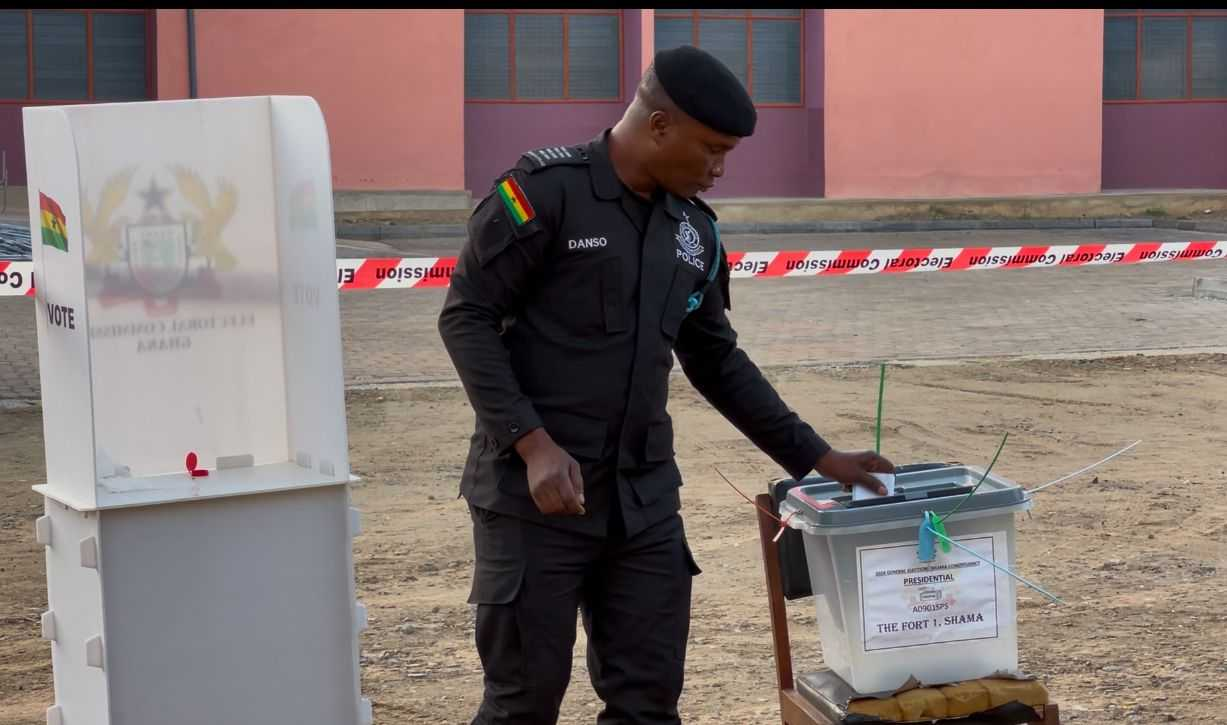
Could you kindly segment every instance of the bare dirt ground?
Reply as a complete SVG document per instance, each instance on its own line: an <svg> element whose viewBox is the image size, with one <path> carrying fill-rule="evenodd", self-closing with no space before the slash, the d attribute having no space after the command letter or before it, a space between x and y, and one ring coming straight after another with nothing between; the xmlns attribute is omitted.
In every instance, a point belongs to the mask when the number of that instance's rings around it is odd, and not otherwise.
<svg viewBox="0 0 1227 725"><path fill-rule="evenodd" d="M1094 473L1039 493L1031 516L1018 515L1019 570L1064 597L1067 605L1049 605L1038 595L1020 587L1020 652L1024 668L1045 680L1067 723L1227 723L1227 461L1227 356L1132 357L1092 361L990 362L891 369L888 379L883 452L899 463L937 460L986 465L1003 432L1011 434L995 472L1025 485L1037 485L1078 469L1140 437L1142 445ZM472 412L456 387L350 392L349 421L354 467L364 480L354 490L355 503L365 512L364 533L355 543L359 595L369 608L372 626L363 636L363 691L375 704L376 723L467 723L481 695L481 678L466 599L473 556L467 514L456 494ZM696 580L683 716L687 723L779 723L774 695L771 644L753 510L715 475L714 464L751 494L781 473L678 378L671 406L678 435L676 447L685 478L683 515L702 573ZM38 638L38 615L46 607L43 557L31 533L42 502L29 488L43 475L42 427L37 409L0 412L0 725L38 723L53 700L49 645ZM775 368L768 373L791 405L840 448L871 446L876 368ZM581 630L562 722L593 723L599 704L587 679ZM796 664L801 671L821 663L811 599L789 604Z"/></svg>

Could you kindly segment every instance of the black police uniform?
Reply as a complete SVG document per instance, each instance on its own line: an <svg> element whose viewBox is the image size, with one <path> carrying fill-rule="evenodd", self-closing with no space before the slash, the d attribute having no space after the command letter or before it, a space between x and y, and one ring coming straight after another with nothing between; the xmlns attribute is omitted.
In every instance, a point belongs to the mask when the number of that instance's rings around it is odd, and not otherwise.
<svg viewBox="0 0 1227 725"><path fill-rule="evenodd" d="M460 487L473 517L476 563L470 602L478 604L476 641L486 674L485 697L475 723L554 723L569 679L577 606L589 633L589 667L595 688L607 705L601 723L676 722L689 622L691 576L700 572L687 546L678 510L681 477L674 459L672 421L665 408L674 352L692 385L739 430L797 479L809 472L830 447L787 407L738 345L728 318L728 273L712 211L698 199L681 199L661 190L648 202L624 187L608 158L608 129L588 144L529 151L507 175L530 204L532 217L524 223L496 188L475 210L439 322L440 332L474 409L477 421ZM587 515L544 517L529 495L526 466L514 449L515 440L540 426L582 466Z"/></svg>

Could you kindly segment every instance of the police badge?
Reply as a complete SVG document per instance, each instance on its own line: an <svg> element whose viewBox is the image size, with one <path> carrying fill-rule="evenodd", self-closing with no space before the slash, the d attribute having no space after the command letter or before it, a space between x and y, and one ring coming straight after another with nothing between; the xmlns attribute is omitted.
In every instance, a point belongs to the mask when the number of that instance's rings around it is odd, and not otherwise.
<svg viewBox="0 0 1227 725"><path fill-rule="evenodd" d="M701 271L705 271L705 265L701 257L704 250L698 231L690 222L688 214L683 211L683 220L679 225L675 238L678 243L677 257Z"/></svg>

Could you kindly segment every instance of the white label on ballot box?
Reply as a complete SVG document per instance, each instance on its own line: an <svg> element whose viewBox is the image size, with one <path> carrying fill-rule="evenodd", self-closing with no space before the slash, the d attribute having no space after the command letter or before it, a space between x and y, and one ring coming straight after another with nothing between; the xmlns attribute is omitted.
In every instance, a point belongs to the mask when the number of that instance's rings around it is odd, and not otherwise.
<svg viewBox="0 0 1227 725"><path fill-rule="evenodd" d="M858 569L865 652L869 652L943 643L996 638L998 634L997 571L987 563L956 547L946 554L938 543L937 557L931 562L921 562L917 556L917 542L907 544L858 548ZM994 562L999 551L1004 558L1007 549L1004 531L988 535L954 537L957 542Z"/></svg>

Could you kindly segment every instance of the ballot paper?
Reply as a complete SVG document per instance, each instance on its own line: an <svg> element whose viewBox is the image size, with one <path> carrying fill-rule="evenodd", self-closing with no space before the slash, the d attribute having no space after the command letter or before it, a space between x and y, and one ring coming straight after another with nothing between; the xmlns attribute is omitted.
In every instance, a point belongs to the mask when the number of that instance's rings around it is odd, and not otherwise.
<svg viewBox="0 0 1227 725"><path fill-rule="evenodd" d="M853 500L856 501L870 499L881 498L881 496L863 485L858 484L853 486ZM895 474L883 473L872 473L872 475L886 486L887 496L895 495Z"/></svg>

